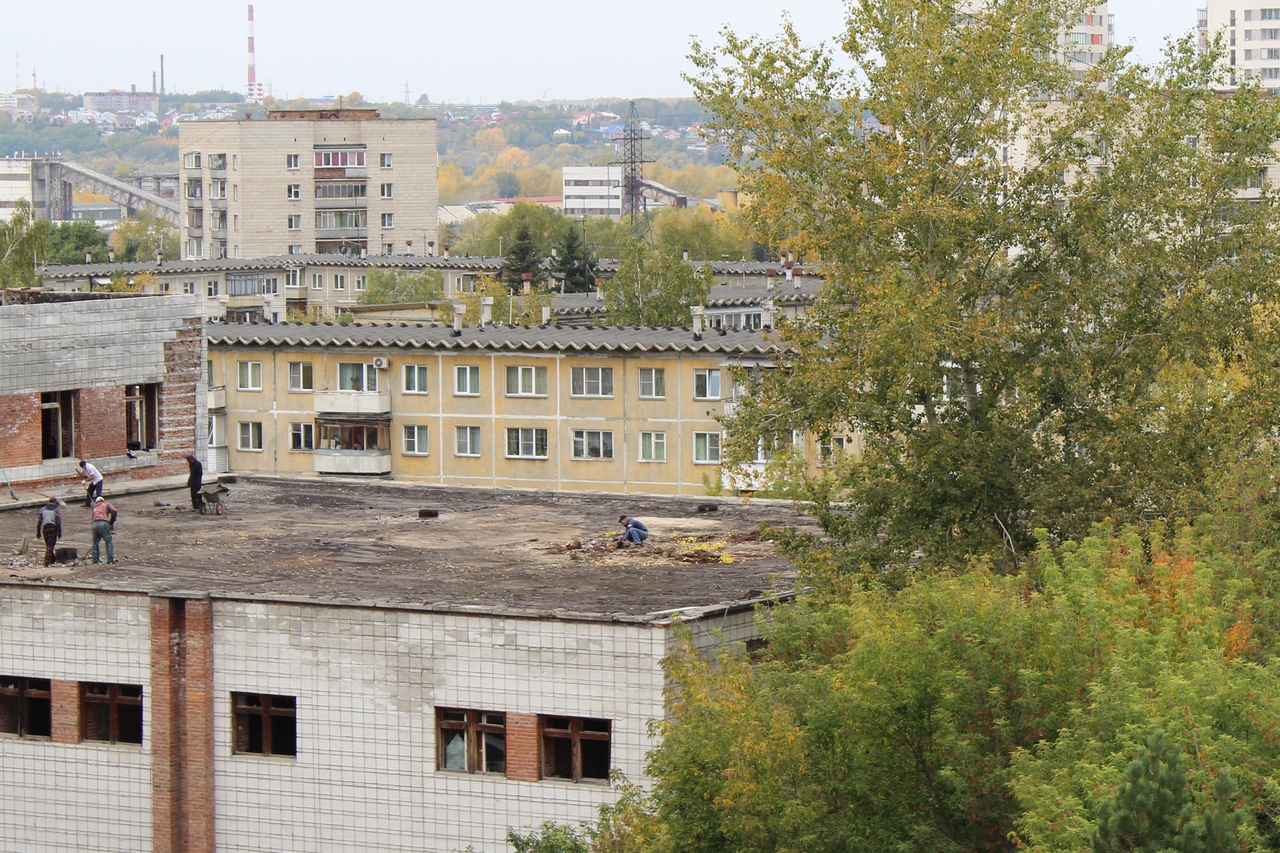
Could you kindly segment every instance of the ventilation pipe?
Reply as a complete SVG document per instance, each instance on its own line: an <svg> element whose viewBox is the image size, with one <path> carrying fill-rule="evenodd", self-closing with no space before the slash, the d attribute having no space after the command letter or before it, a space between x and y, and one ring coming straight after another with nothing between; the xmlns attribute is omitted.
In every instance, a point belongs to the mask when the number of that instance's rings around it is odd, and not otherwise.
<svg viewBox="0 0 1280 853"><path fill-rule="evenodd" d="M762 327L766 329L773 329L773 321L774 303L773 299L769 298L762 301Z"/></svg>
<svg viewBox="0 0 1280 853"><path fill-rule="evenodd" d="M465 304L453 303L453 336L458 337L462 335L463 320L466 310Z"/></svg>
<svg viewBox="0 0 1280 853"><path fill-rule="evenodd" d="M703 326L703 312L704 310L702 306L693 306L690 308L691 314L691 318L694 340L702 340Z"/></svg>
<svg viewBox="0 0 1280 853"><path fill-rule="evenodd" d="M480 320L479 325L482 329L491 324L492 312L492 306L495 298L486 296L481 298L480 303Z"/></svg>
<svg viewBox="0 0 1280 853"><path fill-rule="evenodd" d="M542 320L541 326L545 327L549 326L551 314L551 306L544 306L541 308Z"/></svg>

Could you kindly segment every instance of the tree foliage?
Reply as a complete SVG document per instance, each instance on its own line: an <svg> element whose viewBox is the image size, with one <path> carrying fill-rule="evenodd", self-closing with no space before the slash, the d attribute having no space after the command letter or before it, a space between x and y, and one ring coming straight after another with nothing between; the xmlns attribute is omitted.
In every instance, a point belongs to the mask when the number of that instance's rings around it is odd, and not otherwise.
<svg viewBox="0 0 1280 853"><path fill-rule="evenodd" d="M867 575L921 559L925 567L962 566L971 554L999 555L999 568L1014 570L1039 526L1064 539L1081 536L1101 516L1138 521L1196 514L1205 504L1206 483L1232 450L1263 435L1275 421L1277 301L1276 192L1265 186L1240 203L1280 139L1280 103L1248 85L1219 96L1221 51L1198 52L1189 39L1173 44L1161 65L1141 67L1114 50L1083 80L1076 80L1049 48L1089 4L1067 0L992 0L971 14L954 1L868 0L852 5L841 58L802 45L789 25L777 39L741 38L727 31L722 46L694 48L696 92L716 116L715 130L737 156L755 238L821 257L830 284L809 320L784 331L788 353L763 375L731 424L730 461L746 459L762 433L790 427L819 433L860 429L866 451L846 465L816 506L821 524L846 547L830 554L834 570Z"/></svg>
<svg viewBox="0 0 1280 853"><path fill-rule="evenodd" d="M154 259L157 249L161 250L164 260L176 260L180 258L178 229L161 216L150 210L144 209L135 215L121 221L111 233L108 244L118 261L146 261Z"/></svg>
<svg viewBox="0 0 1280 853"><path fill-rule="evenodd" d="M38 286L37 266L45 263L48 256L54 228L49 220L37 218L29 202L24 199L18 199L8 220L0 223L0 288Z"/></svg>
<svg viewBox="0 0 1280 853"><path fill-rule="evenodd" d="M597 262L579 236L577 229L571 225L563 230L552 269L555 279L562 283L562 291L568 293L584 293L594 290L597 276Z"/></svg>
<svg viewBox="0 0 1280 853"><path fill-rule="evenodd" d="M703 304L713 280L709 265L701 275L673 249L662 250L645 241L630 238L622 241L616 274L601 284L609 324L623 326L688 326L691 320L690 306Z"/></svg>
<svg viewBox="0 0 1280 853"><path fill-rule="evenodd" d="M437 270L424 270L414 273L398 270L378 268L372 268L369 273L366 289L360 298L361 304L385 304L419 302L425 302L441 298L443 294L442 274Z"/></svg>
<svg viewBox="0 0 1280 853"><path fill-rule="evenodd" d="M518 228L506 254L500 278L512 292L520 292L525 285L534 286L540 285L545 281L546 273L541 264L545 256L539 249L531 234L527 223L521 223Z"/></svg>

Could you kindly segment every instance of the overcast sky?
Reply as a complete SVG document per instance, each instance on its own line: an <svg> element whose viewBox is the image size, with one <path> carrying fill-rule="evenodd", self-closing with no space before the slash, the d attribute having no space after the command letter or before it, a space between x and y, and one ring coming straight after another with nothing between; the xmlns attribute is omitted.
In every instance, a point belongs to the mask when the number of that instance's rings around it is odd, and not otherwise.
<svg viewBox="0 0 1280 853"><path fill-rule="evenodd" d="M277 97L320 96L358 91L372 101L402 100L407 85L411 101L426 92L432 100L475 103L513 100L689 96L690 89L680 76L691 69L686 58L692 36L711 43L726 23L740 33L775 34L785 7L806 42L831 41L841 28L845 10L842 0L731 0L653 0L626 4L589 0L448 0L261 0L255 4L258 79ZM13 81L30 87L33 70L40 88L79 92L114 88L149 90L163 53L166 90L190 92L214 87L245 91L247 3L190 3L171 0L131 0L126 4L87 0L6 1L0 55L8 64L8 80L0 76L0 91L8 91ZM1165 36L1191 30L1203 0L1111 0L1110 11L1116 15L1118 42L1133 42L1142 59L1156 59Z"/></svg>

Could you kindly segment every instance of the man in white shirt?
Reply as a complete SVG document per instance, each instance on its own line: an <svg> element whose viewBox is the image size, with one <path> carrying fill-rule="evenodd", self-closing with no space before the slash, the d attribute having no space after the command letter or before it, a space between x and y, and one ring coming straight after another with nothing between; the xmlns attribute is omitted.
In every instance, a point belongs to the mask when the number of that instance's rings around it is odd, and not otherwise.
<svg viewBox="0 0 1280 853"><path fill-rule="evenodd" d="M94 465L86 460L80 460L79 466L82 470L82 476L87 477L89 481L87 488L86 507L92 508L95 498L102 495L104 479L101 473Z"/></svg>

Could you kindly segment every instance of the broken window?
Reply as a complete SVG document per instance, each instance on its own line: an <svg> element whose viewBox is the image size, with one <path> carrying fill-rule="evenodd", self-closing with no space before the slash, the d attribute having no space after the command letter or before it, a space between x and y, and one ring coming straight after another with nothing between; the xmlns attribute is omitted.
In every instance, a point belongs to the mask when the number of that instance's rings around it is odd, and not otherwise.
<svg viewBox="0 0 1280 853"><path fill-rule="evenodd" d="M542 737L542 777L569 779L575 781L592 780L607 781L609 777L611 726L610 720L572 717L544 716L539 718Z"/></svg>
<svg viewBox="0 0 1280 853"><path fill-rule="evenodd" d="M129 450L144 450L158 447L158 418L159 384L144 384L142 385L126 385L125 390L125 409L126 444Z"/></svg>
<svg viewBox="0 0 1280 853"><path fill-rule="evenodd" d="M70 391L46 392L41 394L42 423L42 459L53 459L71 457L74 452L74 407L76 392Z"/></svg>
<svg viewBox="0 0 1280 853"><path fill-rule="evenodd" d="M82 683L81 688L81 715L84 740L142 744L142 709L143 687L138 685L99 683Z"/></svg>
<svg viewBox="0 0 1280 853"><path fill-rule="evenodd" d="M0 676L0 732L25 737L51 737L51 682L47 679Z"/></svg>
<svg viewBox="0 0 1280 853"><path fill-rule="evenodd" d="M505 717L504 713L471 710L437 709L437 769L470 772L505 773Z"/></svg>
<svg viewBox="0 0 1280 853"><path fill-rule="evenodd" d="M285 756L296 756L296 697L246 693L232 693L235 724L235 753Z"/></svg>

